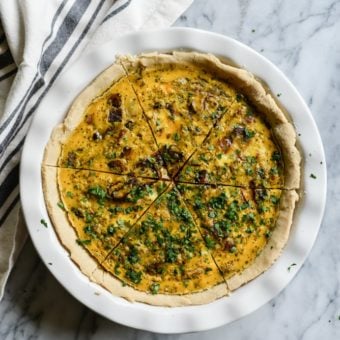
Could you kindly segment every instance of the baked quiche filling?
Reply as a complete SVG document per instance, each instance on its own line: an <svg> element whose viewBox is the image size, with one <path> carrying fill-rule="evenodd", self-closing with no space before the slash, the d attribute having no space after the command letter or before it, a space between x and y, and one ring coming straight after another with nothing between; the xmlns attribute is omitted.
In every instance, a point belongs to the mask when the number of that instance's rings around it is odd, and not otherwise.
<svg viewBox="0 0 340 340"><path fill-rule="evenodd" d="M43 166L44 193L49 213L55 224L59 222L55 208L61 209L67 221L68 237L74 238L74 247L82 247L80 251L74 252L73 246L67 246L73 260L80 265L87 258L96 261L96 274L89 277L114 293L127 299L160 305L177 306L206 303L226 295L231 291L248 282L267 269L279 255L288 238L299 187L299 154L295 146L295 132L271 96L250 73L226 64L211 55L185 52L174 52L170 54L149 54L136 57L122 57L91 84L85 93L94 93L89 102L80 95L74 103L63 124L57 127L47 146ZM55 166L57 170L53 180L45 174L44 169ZM57 229L60 238L66 237L61 231L64 227ZM75 128L71 127L75 116L78 120Z"/></svg>
<svg viewBox="0 0 340 340"><path fill-rule="evenodd" d="M136 224L132 229L122 240L119 246L115 248L102 265L109 271L118 277L125 283L133 286L139 290L148 291L152 294L160 293L175 294L186 294L208 289L224 281L211 256L188 210L184 204L177 190L172 185L167 192L160 196L147 212Z"/></svg>

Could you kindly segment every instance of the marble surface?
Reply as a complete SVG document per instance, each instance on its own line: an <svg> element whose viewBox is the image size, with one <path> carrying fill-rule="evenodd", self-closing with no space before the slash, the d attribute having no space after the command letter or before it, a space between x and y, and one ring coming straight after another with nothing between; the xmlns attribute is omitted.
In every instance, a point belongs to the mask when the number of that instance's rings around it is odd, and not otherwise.
<svg viewBox="0 0 340 340"><path fill-rule="evenodd" d="M82 305L66 292L42 264L30 241L25 246L10 277L4 298L0 305L0 339L158 339L278 339L340 339L340 231L340 124L337 120L340 108L340 1L330 0L270 0L195 0L192 6L179 19L174 25L195 27L226 34L247 44L274 62L294 83L311 109L323 139L328 163L328 174L329 186L325 216L318 239L308 259L294 280L280 295L255 312L231 324L209 331L196 334L170 335L158 335L121 326L97 315Z"/></svg>

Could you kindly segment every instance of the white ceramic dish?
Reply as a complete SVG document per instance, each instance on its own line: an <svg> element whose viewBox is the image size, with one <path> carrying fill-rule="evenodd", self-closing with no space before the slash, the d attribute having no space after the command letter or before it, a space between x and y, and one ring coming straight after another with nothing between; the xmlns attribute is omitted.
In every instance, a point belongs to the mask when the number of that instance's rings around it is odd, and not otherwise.
<svg viewBox="0 0 340 340"><path fill-rule="evenodd" d="M319 230L324 210L326 193L326 168L324 152L319 133L310 111L297 91L281 71L265 58L250 48L230 38L209 32L185 28L172 28L165 30L132 34L114 40L98 48L91 54L82 57L62 75L44 99L36 113L26 140L22 156L20 178L20 187L22 206L31 238L42 259L52 273L59 281L74 297L93 310L111 320L131 327L163 333L191 332L210 329L233 321L255 310L277 295L292 279L305 260L313 245ZM267 272L230 295L207 305L175 308L156 307L138 303L132 303L114 296L99 286L90 282L70 259L67 252L61 245L49 221L43 197L40 171L44 148L48 140L53 127L62 121L69 106L79 92L96 76L113 62L116 54L135 54L148 51L167 51L181 48L208 52L228 58L250 71L266 82L274 94L281 93L280 101L290 114L300 136L299 141L305 160L303 170L303 186L305 193L295 217L289 241L281 257ZM39 222L43 218L48 222L49 228L44 228ZM311 172L316 175L316 179L310 177ZM297 264L288 270L292 263Z"/></svg>

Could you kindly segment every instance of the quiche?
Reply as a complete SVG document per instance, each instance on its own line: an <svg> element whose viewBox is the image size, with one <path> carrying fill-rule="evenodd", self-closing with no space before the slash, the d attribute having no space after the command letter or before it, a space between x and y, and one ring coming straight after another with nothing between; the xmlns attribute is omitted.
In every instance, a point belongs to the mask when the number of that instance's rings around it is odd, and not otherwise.
<svg viewBox="0 0 340 340"><path fill-rule="evenodd" d="M255 76L243 69L232 66L209 54L175 51L167 54L152 53L135 56L119 56L115 63L96 78L75 100L62 123L54 129L45 150L42 166L43 189L48 213L59 239L81 271L92 281L104 287L114 295L128 300L169 307L202 304L227 296L268 269L279 256L288 239L300 190L300 169L301 157L297 147L294 127L268 90Z"/></svg>

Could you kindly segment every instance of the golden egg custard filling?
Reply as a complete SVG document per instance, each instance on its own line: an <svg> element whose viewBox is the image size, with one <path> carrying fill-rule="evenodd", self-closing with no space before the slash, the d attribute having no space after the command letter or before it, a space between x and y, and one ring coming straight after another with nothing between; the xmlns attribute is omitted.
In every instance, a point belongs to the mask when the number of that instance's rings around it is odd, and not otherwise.
<svg viewBox="0 0 340 340"><path fill-rule="evenodd" d="M232 104L228 112L211 132L205 141L189 160L177 180L192 183L202 183L221 184L245 187L283 188L284 182L283 178L284 174L283 163L280 149L274 139L271 131L262 117L249 105L240 97Z"/></svg>
<svg viewBox="0 0 340 340"><path fill-rule="evenodd" d="M84 246L89 252L93 256L100 262L102 262L111 249L117 245L120 240L157 197L167 186L164 182L124 176L118 176L111 174L85 170L78 170L58 168L58 182L61 199L58 206L67 213L70 223L76 231L78 237L76 242L80 245Z"/></svg>
<svg viewBox="0 0 340 340"><path fill-rule="evenodd" d="M162 293L167 294L185 294L199 292L210 288L224 281L208 250L192 217L183 202L176 188L171 186L167 192L160 196L148 211L122 240L119 246L115 248L102 265L106 269L119 278L125 283L143 291L148 291L152 294Z"/></svg>
<svg viewBox="0 0 340 340"><path fill-rule="evenodd" d="M199 226L204 239L210 251L226 280L244 269L251 264L267 243L275 226L279 210L280 200L282 190L274 189L245 189L236 187L222 186L215 187L181 184L179 189L190 211L193 215Z"/></svg>
<svg viewBox="0 0 340 340"><path fill-rule="evenodd" d="M92 102L86 109L82 120L65 142L57 166L80 169L90 169L109 172L117 174L130 174L153 178L161 178L163 173L160 162L155 161L158 150L154 139L145 120L137 99L126 77L125 76Z"/></svg>
<svg viewBox="0 0 340 340"><path fill-rule="evenodd" d="M125 66L129 75L129 80L136 93L156 139L163 159L171 177L175 176L192 153L200 146L215 123L225 114L236 97L236 91L226 83L197 67L193 65L185 65L171 62L160 64L154 64L147 68L141 64L131 66L128 62L124 62Z"/></svg>
<svg viewBox="0 0 340 340"><path fill-rule="evenodd" d="M90 84L75 100L63 122L55 128L46 147L42 168L43 189L48 212L58 237L82 272L92 281L102 286L113 294L128 300L169 307L205 304L225 296L265 272L279 256L289 237L300 186L300 154L296 146L296 134L294 128L266 88L251 73L223 62L212 55L193 52L174 52L166 54L152 53L138 56L122 56Z"/></svg>

